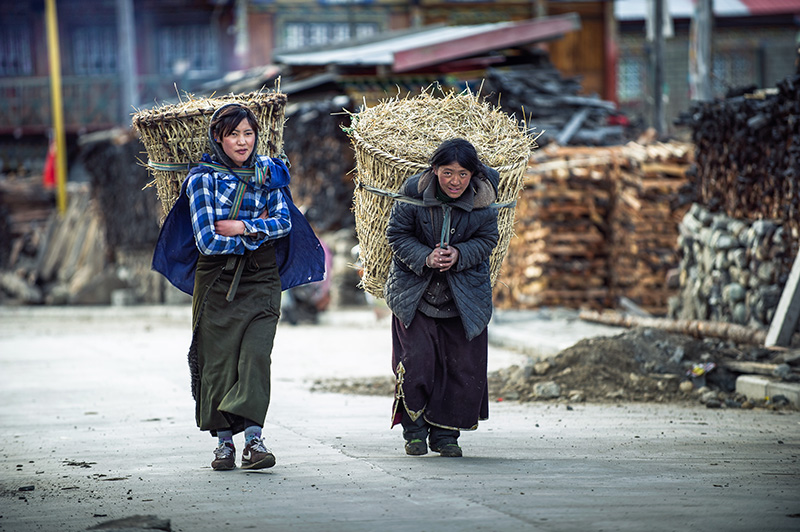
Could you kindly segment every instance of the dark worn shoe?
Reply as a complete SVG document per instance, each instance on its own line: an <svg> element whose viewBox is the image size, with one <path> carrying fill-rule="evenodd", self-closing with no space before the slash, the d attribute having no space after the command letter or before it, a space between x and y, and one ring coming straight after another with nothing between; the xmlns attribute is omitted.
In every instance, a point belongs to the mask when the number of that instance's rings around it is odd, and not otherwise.
<svg viewBox="0 0 800 532"><path fill-rule="evenodd" d="M219 471L223 471L235 469L235 449L232 444L220 443L218 447L214 451L215 458L211 464L213 470Z"/></svg>
<svg viewBox="0 0 800 532"><path fill-rule="evenodd" d="M274 466L276 462L275 457L265 446L261 438L255 438L245 445L242 455L242 469L262 469Z"/></svg>
<svg viewBox="0 0 800 532"><path fill-rule="evenodd" d="M454 442L446 442L444 443L435 445L431 444L431 449L435 452L439 452L441 457L462 457L462 451L458 444Z"/></svg>
<svg viewBox="0 0 800 532"><path fill-rule="evenodd" d="M416 439L405 442L405 448L406 454L416 456L423 455L427 454L428 449L426 444L424 440L419 439Z"/></svg>

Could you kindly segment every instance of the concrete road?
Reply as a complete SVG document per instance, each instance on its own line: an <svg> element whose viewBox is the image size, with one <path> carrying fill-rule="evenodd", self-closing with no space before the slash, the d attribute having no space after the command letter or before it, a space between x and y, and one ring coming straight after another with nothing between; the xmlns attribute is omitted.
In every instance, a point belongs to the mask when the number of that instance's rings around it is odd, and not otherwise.
<svg viewBox="0 0 800 532"><path fill-rule="evenodd" d="M551 403L498 403L491 405L489 420L461 438L465 458L406 457L399 428L389 430L391 398L308 392L315 378L389 375L389 328L366 313L330 313L320 326L280 326L274 354L274 394L265 429L266 440L278 459L274 468L257 472L214 472L209 467L215 440L195 428L185 355L189 338L189 310L183 307L136 307L128 308L0 308L0 531L80 531L115 519L147 515L170 521L172 531L264 530L269 531L571 531L800 530L800 414L659 405L566 405ZM519 362L520 355L494 347L489 355L494 368ZM508 320L515 327L539 333L535 323ZM552 320L545 330L556 331L560 322Z"/></svg>

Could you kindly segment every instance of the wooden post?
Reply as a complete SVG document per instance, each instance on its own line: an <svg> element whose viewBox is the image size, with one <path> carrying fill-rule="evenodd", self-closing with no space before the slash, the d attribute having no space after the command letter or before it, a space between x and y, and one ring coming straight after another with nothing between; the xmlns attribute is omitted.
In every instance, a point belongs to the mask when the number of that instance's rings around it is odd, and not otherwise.
<svg viewBox="0 0 800 532"><path fill-rule="evenodd" d="M800 315L800 252L798 252L793 264L789 277L785 285L765 340L765 347L782 346L788 346Z"/></svg>
<svg viewBox="0 0 800 532"><path fill-rule="evenodd" d="M653 46L653 57L654 79L653 95L654 103L654 125L655 129L659 135L665 135L666 129L664 103L664 49L665 45L664 36L664 0L655 0L654 28L655 36Z"/></svg>
<svg viewBox="0 0 800 532"><path fill-rule="evenodd" d="M711 101L713 97L711 86L711 65L712 57L711 53L713 25L713 0L699 0L695 6L695 12L691 22L690 41L690 93L691 99L701 101Z"/></svg>
<svg viewBox="0 0 800 532"><path fill-rule="evenodd" d="M133 0L116 0L116 8L121 86L121 100L119 124L129 124L132 112L139 105L139 101L136 60L135 32Z"/></svg>
<svg viewBox="0 0 800 532"><path fill-rule="evenodd" d="M61 70L59 41L55 0L46 0L46 20L47 38L50 72L51 109L53 122L54 135L56 143L56 155L55 159L57 192L57 205L58 211L62 216L65 212L67 203L66 188L67 165L66 150L66 139L64 125L61 84Z"/></svg>

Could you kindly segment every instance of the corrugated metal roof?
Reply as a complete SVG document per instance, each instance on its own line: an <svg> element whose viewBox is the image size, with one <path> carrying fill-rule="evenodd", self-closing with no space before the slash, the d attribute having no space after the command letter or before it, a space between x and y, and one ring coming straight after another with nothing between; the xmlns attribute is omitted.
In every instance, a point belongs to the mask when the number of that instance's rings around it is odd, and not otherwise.
<svg viewBox="0 0 800 532"><path fill-rule="evenodd" d="M326 50L312 51L282 52L278 51L274 55L274 60L279 63L291 65L327 65L331 64L346 65L392 65L394 61L394 54L401 51L428 46L475 35L489 31L513 25L512 21L470 26L444 26L411 33L406 33L373 42L351 44Z"/></svg>
<svg viewBox="0 0 800 532"><path fill-rule="evenodd" d="M751 15L796 14L800 14L800 0L740 0L746 5L749 10Z"/></svg>
<svg viewBox="0 0 800 532"><path fill-rule="evenodd" d="M715 17L739 17L784 14L788 15L800 14L800 0L713 0L713 9ZM645 20L649 2L644 0L615 0L614 5L616 19L621 21L634 20ZM672 18L691 18L694 12L695 0L664 0L667 4Z"/></svg>

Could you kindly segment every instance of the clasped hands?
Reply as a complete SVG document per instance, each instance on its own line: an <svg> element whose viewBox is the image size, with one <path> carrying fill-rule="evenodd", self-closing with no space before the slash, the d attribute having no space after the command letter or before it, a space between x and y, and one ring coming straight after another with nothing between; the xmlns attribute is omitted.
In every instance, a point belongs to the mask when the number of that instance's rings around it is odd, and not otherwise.
<svg viewBox="0 0 800 532"><path fill-rule="evenodd" d="M437 269L441 272L446 271L455 265L458 259L459 253L456 247L450 246L443 248L438 243L432 252L426 257L426 266L433 269Z"/></svg>

